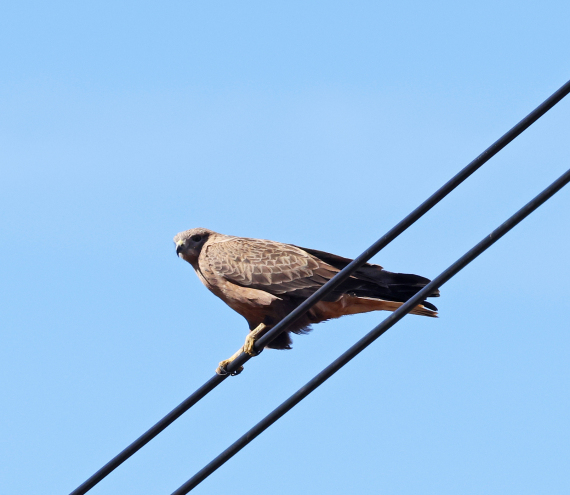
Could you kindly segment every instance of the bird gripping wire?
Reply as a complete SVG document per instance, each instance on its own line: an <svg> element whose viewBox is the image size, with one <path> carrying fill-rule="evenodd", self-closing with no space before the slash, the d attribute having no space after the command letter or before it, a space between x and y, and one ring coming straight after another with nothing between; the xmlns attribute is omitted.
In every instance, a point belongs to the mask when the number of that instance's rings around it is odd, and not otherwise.
<svg viewBox="0 0 570 495"><path fill-rule="evenodd" d="M394 227L359 256L333 278L257 341L255 348L261 349L289 325L298 318L345 280L356 270L420 218L490 159L570 93L570 80L548 98L471 162ZM138 438L69 494L71 495L83 495L149 442L228 377L216 374ZM236 370L252 357L242 352L227 368L230 373Z"/></svg>
<svg viewBox="0 0 570 495"><path fill-rule="evenodd" d="M550 198L570 181L570 169L560 177L490 234L445 270L399 308L311 380L275 409L212 461L170 495L185 495L221 466L324 382L400 320L428 295L440 287L529 215Z"/></svg>

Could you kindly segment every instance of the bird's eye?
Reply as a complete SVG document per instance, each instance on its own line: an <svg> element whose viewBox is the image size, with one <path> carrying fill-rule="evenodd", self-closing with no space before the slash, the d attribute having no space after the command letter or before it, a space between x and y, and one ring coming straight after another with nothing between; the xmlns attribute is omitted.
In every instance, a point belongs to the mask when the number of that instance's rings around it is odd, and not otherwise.
<svg viewBox="0 0 570 495"><path fill-rule="evenodd" d="M194 235L190 237L192 238L191 239L196 242L197 242L201 241L202 237L203 236L198 235Z"/></svg>

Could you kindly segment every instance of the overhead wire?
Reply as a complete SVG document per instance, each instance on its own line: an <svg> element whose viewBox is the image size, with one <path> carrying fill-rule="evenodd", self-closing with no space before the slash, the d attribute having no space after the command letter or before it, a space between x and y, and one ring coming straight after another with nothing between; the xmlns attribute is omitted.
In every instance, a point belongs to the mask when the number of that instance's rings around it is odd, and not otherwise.
<svg viewBox="0 0 570 495"><path fill-rule="evenodd" d="M189 492L285 414L372 343L407 314L418 304L434 291L438 289L471 262L566 185L570 180L570 169L471 249L434 279L422 289L333 362L264 418L224 451L170 495L184 495Z"/></svg>
<svg viewBox="0 0 570 495"><path fill-rule="evenodd" d="M559 102L570 93L570 81L568 81L543 102L484 151L388 232L356 258L333 278L312 295L258 340L253 348L258 352L261 350L314 305L337 287L354 272L426 213L490 159L511 142ZM214 375L187 398L70 493L70 495L83 495L154 438L240 367L253 357L243 352L227 366L228 375Z"/></svg>

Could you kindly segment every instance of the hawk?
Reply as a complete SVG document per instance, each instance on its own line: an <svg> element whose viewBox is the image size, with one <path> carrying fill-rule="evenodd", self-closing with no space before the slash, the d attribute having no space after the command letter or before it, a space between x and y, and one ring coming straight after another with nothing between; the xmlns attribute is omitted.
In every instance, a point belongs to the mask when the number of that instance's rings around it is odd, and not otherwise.
<svg viewBox="0 0 570 495"><path fill-rule="evenodd" d="M226 367L242 351L255 356L254 342L353 260L325 252L267 240L224 235L204 228L195 228L177 234L174 238L177 255L192 265L203 284L218 297L246 319L250 330L243 347L229 359L220 362L216 372L220 374L227 374ZM341 316L379 310L394 311L431 281L418 275L390 272L375 264L366 263L331 293L313 307L265 347L275 349L291 349L291 333L304 334L311 330L311 325ZM414 314L437 317L437 307L424 300L410 312ZM436 290L428 297L438 297L440 291Z"/></svg>

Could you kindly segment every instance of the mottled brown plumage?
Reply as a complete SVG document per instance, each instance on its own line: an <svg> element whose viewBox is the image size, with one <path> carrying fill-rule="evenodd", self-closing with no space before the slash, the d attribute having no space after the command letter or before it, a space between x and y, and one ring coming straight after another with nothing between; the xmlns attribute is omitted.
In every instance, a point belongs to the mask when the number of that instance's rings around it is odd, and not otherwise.
<svg viewBox="0 0 570 495"><path fill-rule="evenodd" d="M333 277L352 260L328 253L267 240L236 237L219 234L205 228L196 228L177 234L174 238L177 254L192 265L203 284L247 320L250 330L256 329L255 339L273 326L303 301ZM269 344L268 348L291 349L290 333L304 333L310 331L310 325L345 315L380 310L394 311L429 282L426 278L415 275L388 272L378 265L365 264L326 298L318 303L286 331ZM414 309L411 313L427 316L437 316L436 307L425 301ZM436 291L430 296L438 296L440 292Z"/></svg>

